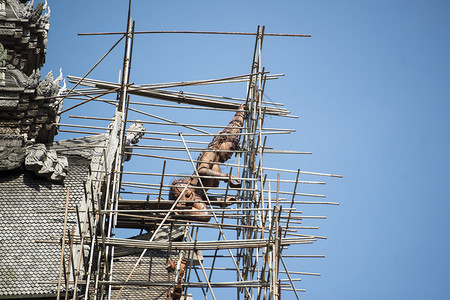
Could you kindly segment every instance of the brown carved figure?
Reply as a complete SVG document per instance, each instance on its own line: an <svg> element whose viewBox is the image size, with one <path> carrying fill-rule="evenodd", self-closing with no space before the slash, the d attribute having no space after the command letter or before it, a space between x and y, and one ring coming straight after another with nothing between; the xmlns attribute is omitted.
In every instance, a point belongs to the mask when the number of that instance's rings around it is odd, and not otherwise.
<svg viewBox="0 0 450 300"><path fill-rule="evenodd" d="M206 222L210 220L211 215L206 204L208 198L212 203L224 207L232 204L236 201L235 197L219 198L212 196L207 196L206 193L210 188L218 187L221 180L227 182L231 188L237 188L241 187L241 182L235 179L236 177L222 172L219 164L228 160L239 147L239 142L241 130L244 120L244 103L241 105L233 118L226 128L218 132L210 143L205 151L201 152L197 160L196 172L190 177L184 177L173 181L169 194L169 200L175 200L179 197L186 185L187 187L179 202L178 208L186 208L188 212L175 214L179 217Z"/></svg>
<svg viewBox="0 0 450 300"><path fill-rule="evenodd" d="M166 296L166 300L180 300L183 292L183 287L182 283L184 279L185 276L187 260L186 259L182 259L178 273L178 278L176 284L176 285L168 290ZM176 266L174 262L170 259L166 265L166 269L170 272L174 272L176 268Z"/></svg>

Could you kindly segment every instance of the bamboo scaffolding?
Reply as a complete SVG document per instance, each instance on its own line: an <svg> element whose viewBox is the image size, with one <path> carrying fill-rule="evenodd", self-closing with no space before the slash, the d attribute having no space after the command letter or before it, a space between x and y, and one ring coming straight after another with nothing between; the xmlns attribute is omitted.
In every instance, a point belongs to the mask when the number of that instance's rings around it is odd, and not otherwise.
<svg viewBox="0 0 450 300"><path fill-rule="evenodd" d="M306 219L325 219L325 216L303 215L298 205L309 204L337 205L339 203L326 201L299 201L296 196L325 198L320 194L297 192L298 184L326 184L322 181L299 180L299 174L332 177L342 177L341 175L268 167L263 164L264 154L283 155L312 154L308 152L274 149L265 145L267 137L276 134L291 134L295 129L270 128L264 127L264 116L295 117L280 103L263 102L266 80L276 79L284 74L268 74L262 66L262 44L265 36L303 36L307 35L267 34L264 27L259 27L256 33L167 31L135 32L129 11L127 33L95 33L91 35L122 34L121 40L126 37L122 83L116 83L86 78L90 71L82 77L69 76L69 81L77 84L63 96L80 102L68 110L92 101L114 105L122 115L116 151L106 155L109 146L104 150L103 167L90 171L85 210L77 210L79 234L63 237L62 242L91 246L88 257L79 257L78 268L72 260L73 281L66 277L66 293L68 284L73 284L75 291L72 299L76 299L78 284L84 286L85 299L92 296L97 299L111 299L111 289L119 289L114 299L118 299L125 287L138 286L153 286L174 287L173 279L166 281L136 281L130 279L147 250L178 251L177 276L182 257L193 257L193 252L204 251L198 266L193 265L193 259L189 261L188 272L182 285L186 296L188 288L201 288L206 299L208 290L216 298L212 288L235 288L239 299L280 299L282 290L292 290L299 300L298 291L294 283L301 280L290 275L321 275L317 273L288 271L284 259L321 258L325 255L309 254L282 254L288 246L309 244L326 237L306 234L301 230L319 229L314 226L300 226ZM203 80L135 85L128 83L134 33L185 33L251 35L256 37L250 74ZM216 163L221 167L230 167L230 181L233 168L237 168L239 176L232 178L243 183L241 188L210 187L204 200L210 207L196 212L209 212L213 218L211 222L183 219L193 213L177 206L187 186L176 200L162 200L174 185L164 182L169 177L185 177L198 178L200 185L189 188L204 189L201 179L224 179L220 177L198 175L195 164L200 161L192 159L191 153L206 151L200 146L188 148L188 144L209 145L204 139L219 135L205 130L227 128L222 125L179 122L144 110L154 107L186 110L193 109L234 112L243 101L246 108L245 121L239 134L220 134L224 136L238 136L242 145L239 150L207 150L211 152L234 152L238 158L238 163ZM168 90L176 87L231 83L247 82L246 98L232 97ZM133 132L124 128L130 122L139 122L153 126L169 126L169 131L146 130L142 141L159 141L158 145L146 144L124 146L125 134ZM162 172L142 172L125 170L122 159L125 154L146 159L164 160ZM141 253L125 280L115 280L113 276L115 257ZM85 131L60 129L61 132L80 134L104 134L110 138L115 135L109 126L100 126L54 123L60 128L79 128ZM155 237L164 225L187 227L184 236L190 241L156 241ZM115 230L122 227L152 230L151 238L147 240L115 238ZM237 199L235 208L217 208L219 201L210 201L209 196L221 197L230 195ZM192 166L194 174L175 174L168 162L187 162ZM237 281L213 282L213 272L234 271ZM178 103L178 105L153 103L145 101L131 101L127 94ZM202 240L198 237L200 229L218 233L217 240ZM71 115L75 119L113 122L117 119ZM233 261L233 267L218 267L215 262L220 259ZM169 151L186 153L189 159L166 156ZM144 117L144 121L127 119L128 111ZM100 99L108 94L118 92L119 100ZM179 126L196 133L173 132ZM82 230L78 213L85 213L84 226ZM80 264L84 267L87 276L80 278ZM233 239L227 239L224 230L230 230L233 235ZM280 174L289 176L296 173L296 179L281 178ZM130 198L147 198L140 200L119 198L119 193ZM130 249L116 254L115 247ZM163 155L151 155L148 151L159 151ZM43 243L54 243L54 240L36 240ZM193 270L199 282L190 277ZM89 88L75 89L80 84ZM277 185L275 190L271 186L275 181ZM138 104L141 109L130 107ZM156 200L150 200L150 196L156 196ZM192 136L192 141L183 138ZM133 176L143 176L136 180Z"/></svg>

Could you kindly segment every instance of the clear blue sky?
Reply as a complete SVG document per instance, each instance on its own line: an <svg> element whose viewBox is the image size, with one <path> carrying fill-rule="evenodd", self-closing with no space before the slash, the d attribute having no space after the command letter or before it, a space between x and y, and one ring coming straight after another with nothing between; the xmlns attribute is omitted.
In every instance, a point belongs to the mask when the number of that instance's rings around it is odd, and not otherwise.
<svg viewBox="0 0 450 300"><path fill-rule="evenodd" d="M156 1L134 1L132 13L137 30L197 30L254 32L258 25L265 25L268 33L310 33L312 38L265 38L262 63L272 73L285 73L285 77L267 84L266 95L277 102L283 102L299 119L270 119L271 126L294 128L298 131L282 143L278 138L270 143L275 147L303 151L312 151L312 155L295 157L295 166L305 170L345 175L343 179L328 179L325 187L304 187L310 192L325 193L329 201L339 202L340 206L304 207L305 214L327 215L328 219L320 222L318 234L329 238L305 250L306 254L326 254L324 259L290 261L297 269L322 273L321 277L305 278L297 287L306 289L301 299L450 299L449 275L450 181L449 135L450 123L450 1ZM154 35L136 37L132 82L147 83L215 78L249 73L254 38L228 36ZM64 75L82 76L115 43L116 37L77 37L79 32L123 31L126 25L127 1L48 1L52 11L46 64L42 72L63 68ZM90 77L97 79L116 81L123 51L123 46ZM210 91L219 94L241 97L246 93L244 88L218 88ZM88 107L73 114L96 115L97 108ZM290 167L293 159L279 158L273 164ZM72 137L61 134L58 138Z"/></svg>

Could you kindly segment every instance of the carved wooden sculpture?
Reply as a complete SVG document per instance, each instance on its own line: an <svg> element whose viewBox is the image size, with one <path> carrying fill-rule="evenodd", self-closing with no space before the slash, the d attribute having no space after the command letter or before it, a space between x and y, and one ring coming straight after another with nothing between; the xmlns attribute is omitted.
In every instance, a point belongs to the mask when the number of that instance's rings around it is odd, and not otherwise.
<svg viewBox="0 0 450 300"><path fill-rule="evenodd" d="M235 179L236 177L222 172L219 164L224 162L231 158L235 150L239 150L239 143L240 135L244 119L244 103L241 105L233 118L226 128L217 133L209 144L207 149L200 154L197 160L196 172L190 177L184 177L173 181L169 196L169 200L176 200L180 195L187 184L188 187L182 196L179 202L179 207L188 209L186 213L177 213L176 215L183 218L208 222L212 216L207 210L207 198L214 204L224 207L232 204L236 201L235 197L219 198L212 196L207 196L206 193L210 188L218 187L221 180L227 182L231 188L237 188L241 187L241 182Z"/></svg>

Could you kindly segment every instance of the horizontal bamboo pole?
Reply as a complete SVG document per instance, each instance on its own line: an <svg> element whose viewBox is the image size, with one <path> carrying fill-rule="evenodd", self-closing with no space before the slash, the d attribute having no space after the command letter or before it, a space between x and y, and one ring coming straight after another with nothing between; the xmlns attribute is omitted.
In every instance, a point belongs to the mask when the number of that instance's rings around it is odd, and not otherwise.
<svg viewBox="0 0 450 300"><path fill-rule="evenodd" d="M303 272L295 271L289 271L289 273L293 274L304 275L319 276L321 276L321 274L319 273ZM286 273L286 271L281 271L281 270L278 272L282 273Z"/></svg>
<svg viewBox="0 0 450 300"><path fill-rule="evenodd" d="M159 107L173 108L178 109L187 109L202 110L225 111L235 112L236 108L207 107L197 106L175 105L165 104L161 104L145 102L133 101L128 102L132 105L150 106ZM100 93L105 91L105 89L98 89L98 92L93 91L89 92L79 93L73 93L69 95L65 95L66 100L67 99L80 100L83 101L87 99L78 97L83 96L96 95ZM116 100L100 99L89 98L89 101L98 102L102 102L107 103L112 105L116 105L117 101ZM298 118L298 116L288 114L291 112L285 112L282 114L272 114L279 117ZM281 105L283 104L267 102L262 102L270 105Z"/></svg>
<svg viewBox="0 0 450 300"><path fill-rule="evenodd" d="M312 204L329 205L339 205L339 203L337 202L333 202L315 201L283 201L279 201L280 204L285 203L302 204Z"/></svg>
<svg viewBox="0 0 450 300"><path fill-rule="evenodd" d="M171 287L175 284L172 282L166 282L144 281L98 281L102 285L113 285L143 286L149 287L154 286L164 286ZM213 282L209 283L210 287L232 288L241 287L253 287L255 288L260 287L269 286L269 283L262 283L258 281L237 281L235 282ZM183 282L183 287L196 288L202 288L207 287L208 283L204 282Z"/></svg>
<svg viewBox="0 0 450 300"><path fill-rule="evenodd" d="M223 129L228 127L226 126L213 125L201 124L177 123L148 121L138 120L127 120L127 123L132 123L139 122L143 124L161 125L176 126L186 126L199 127L210 128L214 128ZM97 117L81 116L71 115L68 117L72 118L81 119L93 120L104 121L108 121L110 122L114 120L111 118L103 118ZM235 127L233 128L240 129L244 129L244 127Z"/></svg>
<svg viewBox="0 0 450 300"><path fill-rule="evenodd" d="M166 209L122 209L106 209L97 212L100 214L106 214L111 212L130 213L137 213L141 212L150 213L166 213L170 210ZM222 209L214 208L214 212L227 212L227 213L240 211L244 212L250 212L257 211L261 212L268 211L272 211L272 208L226 208ZM188 212L191 210L181 209L173 209L172 212ZM199 209L194 212L208 212L212 210L208 209L205 209L201 210ZM283 208L283 211L287 209L288 210L295 210L295 208ZM119 200L119 207L121 204ZM146 202L142 204L147 204ZM157 203L152 204L157 205ZM295 213L294 211L290 213ZM296 213L301 213L300 211ZM152 202L158 202L154 201Z"/></svg>
<svg viewBox="0 0 450 300"><path fill-rule="evenodd" d="M325 255L290 255L282 254L283 258L325 258Z"/></svg>
<svg viewBox="0 0 450 300"><path fill-rule="evenodd" d="M73 133L87 135L98 135L103 134L105 133L95 132L79 131L71 130L67 130L59 129L58 131L60 132Z"/></svg>
<svg viewBox="0 0 450 300"><path fill-rule="evenodd" d="M253 248L259 248L268 247L269 239L236 240L205 241L183 242L170 242L152 241L152 242L127 239L111 238L105 238L105 245L112 246L138 248L147 249L164 250L170 247L174 250L205 250L228 249ZM312 243L316 239L304 238L281 238L280 245L285 246L295 244Z"/></svg>
<svg viewBox="0 0 450 300"><path fill-rule="evenodd" d="M231 133L208 133L199 133L198 134L192 133L184 133L183 136L203 136L207 137L224 136L244 136L253 135L256 133L241 133L237 134ZM68 124L62 123L51 123L54 125L68 127L85 128L89 129L110 130L108 127L93 126L87 125ZM152 131L144 131L141 133L148 134L161 135L178 136L179 133L168 132ZM261 133L265 135L272 134L289 134L289 132L283 131L268 131L268 132ZM126 130L126 132L134 132L131 130Z"/></svg>
<svg viewBox="0 0 450 300"><path fill-rule="evenodd" d="M192 227L207 228L217 228L234 230L246 228L255 230L257 231L262 230L260 226L244 225L225 223L219 223L205 222L194 220L181 219L175 218L170 218L167 220L176 225L185 225L187 224ZM133 215L117 213L117 215L121 216L137 218L147 220L151 220L157 222L162 220L162 217L155 217L140 215Z"/></svg>
<svg viewBox="0 0 450 300"><path fill-rule="evenodd" d="M294 291L292 288L281 288L281 290L292 291ZM304 289L295 289L295 291L299 292L306 292L306 290Z"/></svg>
<svg viewBox="0 0 450 300"><path fill-rule="evenodd" d="M209 84L233 78L240 78L252 76L255 74L246 74L237 76L219 79L202 80L198 81L159 84L155 86L145 87L136 87L131 85L127 91L131 94L146 97L173 102L210 107L234 109L235 110L239 107L240 103L234 103L222 100L212 100L208 98L190 96L179 94L168 93L159 89L168 87L194 85ZM115 89L118 85L117 83L107 82L90 79L84 79L80 84L105 89ZM285 109L267 106L264 106L265 114L274 115L287 115L291 112ZM70 82L79 80L80 79L74 76L69 76Z"/></svg>
<svg viewBox="0 0 450 300"><path fill-rule="evenodd" d="M185 161L190 162L190 160L188 159L171 157L154 155L143 154L135 153L127 153L129 154L143 156L155 158L159 158L163 159L181 161ZM324 174L322 173L307 172L305 171L300 171L300 174L306 174L315 175L326 176L343 177L339 175ZM299 171L281 169L271 168L265 168L263 167L264 171L265 170L296 173ZM245 167L242 165L227 163L222 163L216 162L217 165L225 166L240 167ZM197 160L193 160L194 164L196 162L201 162Z"/></svg>
<svg viewBox="0 0 450 300"><path fill-rule="evenodd" d="M166 146L146 145L133 145L128 148L137 149L155 151L161 150L166 151L177 151L186 152L185 148L181 147L171 146ZM312 154L312 152L305 152L286 150L277 150L263 149L262 152L264 154ZM232 153L245 153L248 151L240 150L214 150L202 148L189 148L190 152L205 152L203 151L221 153L225 152Z"/></svg>
<svg viewBox="0 0 450 300"><path fill-rule="evenodd" d="M169 142L182 142L176 139L165 138L151 137L146 137L144 136L140 138L144 140L160 141ZM186 143L195 144L201 144L205 145L209 144L209 142L199 141L190 140L186 140Z"/></svg>
<svg viewBox="0 0 450 300"><path fill-rule="evenodd" d="M127 171L123 171L122 174L136 175L151 176L155 176L159 177L162 176L162 173L140 172ZM165 176L182 177L191 177L195 178L199 176L197 176L192 174L178 174L180 173L174 174L170 174L166 173ZM311 184L326 184L325 182L309 181L300 181L299 179L298 183ZM279 180L280 183L282 182L287 183L294 183L297 181L293 180ZM246 178L243 180L250 181L260 181L260 179L256 178ZM268 178L270 179L266 179L266 181L271 182L277 182L278 180L276 179L272 179ZM218 177L208 176L202 176L202 178L216 178ZM290 200L289 203L291 202Z"/></svg>
<svg viewBox="0 0 450 300"><path fill-rule="evenodd" d="M210 84L220 83L243 82L247 82L251 80L252 76L255 76L264 74L268 80L274 79L278 79L279 76L284 76L284 74L271 74L267 71L256 73L238 75L227 77L218 78L202 80L185 81L171 82L160 83L144 84L136 85L134 84L130 85L130 90L157 90L160 92L167 94L185 95L189 95L189 93L185 93L182 91L175 91L167 90L167 88L173 87L188 86ZM105 81L87 78L84 78L81 84L90 87L98 88L104 90L108 90L115 87L119 86L119 84L114 82ZM80 78L76 76L68 75L69 82L77 82ZM240 100L239 98L238 102L247 101L245 100ZM239 106L240 102L236 105ZM232 103L230 100L228 103ZM212 98L208 96L207 98Z"/></svg>
<svg viewBox="0 0 450 300"><path fill-rule="evenodd" d="M204 107L198 106L172 105L168 104L161 104L145 102L131 101L128 103L131 105L149 106L152 107L161 107L179 109L200 110L219 111L230 112L234 112L237 111L233 108L228 109L226 108ZM108 104L115 105L116 101L115 100L107 99L95 99L91 101L97 102L101 102L108 103ZM75 97L67 96L66 99L81 100L86 100L86 98L84 98L80 99ZM286 117L284 116L279 116L282 117Z"/></svg>
<svg viewBox="0 0 450 300"><path fill-rule="evenodd" d="M316 197L325 198L326 196L325 195L315 194L300 193L294 192L296 193L284 191L270 191L270 193L274 194L275 193L288 195L292 195L294 194L299 196ZM142 188L160 186L156 184L145 183L127 182L123 182L123 184L130 185L130 184L134 186L139 187L138 186ZM260 189L242 188L232 188L232 190L241 191L261 191ZM216 190L218 191L223 190L227 190L227 187L222 188L220 187L205 187L211 190ZM196 186L192 186L189 188L202 190L204 188ZM261 190L265 193L269 193L269 191L270 190ZM172 187L172 185L163 185L163 187ZM247 179L243 178L239 178L239 180L245 181Z"/></svg>
<svg viewBox="0 0 450 300"><path fill-rule="evenodd" d="M134 34L201 34L224 35L236 35L253 36L257 36L259 33L245 32L238 32L216 31L197 31L175 30L165 30L161 31L135 31ZM291 37L311 37L311 34L298 34L276 33L268 33L264 32L264 36ZM106 35L125 35L127 32L98 32L94 33L78 33L79 36Z"/></svg>
<svg viewBox="0 0 450 300"><path fill-rule="evenodd" d="M301 174L316 175L321 176L336 177L341 178L344 176L340 175L329 174L323 173L313 172L303 171L298 172ZM297 173L298 171L299 170L294 170L275 168L267 167L263 167L263 170L272 171L282 172Z"/></svg>
<svg viewBox="0 0 450 300"><path fill-rule="evenodd" d="M225 96L221 96L205 94L196 93L183 91L183 94L206 97L220 99L232 100L237 101L241 103L246 101L246 99L242 98L233 97ZM261 101L262 104L266 104L276 106L284 106L284 104L282 103L263 101ZM278 77L281 77L286 75L284 74L273 74L269 76L268 75L266 79L270 80L272 76L272 79L278 79ZM176 93L180 93L180 91L174 91L165 89L166 92Z"/></svg>
<svg viewBox="0 0 450 300"><path fill-rule="evenodd" d="M104 285L114 285L145 286L149 287L153 286L165 286L170 287L174 285L174 281L117 281L110 281L98 280L99 284ZM231 287L256 287L254 288L268 286L270 283L262 283L258 281L237 281L235 282L219 282L211 283L211 287L224 287L222 288ZM207 286L207 282L184 282L183 287L201 288ZM38 284L46 284L53 285L57 283L57 281L39 281ZM86 280L78 280L78 284L84 285L86 284ZM73 281L68 281L68 284L73 284Z"/></svg>
<svg viewBox="0 0 450 300"><path fill-rule="evenodd" d="M289 229L292 229L290 230L295 229L319 229L319 227L313 226L289 226Z"/></svg>

